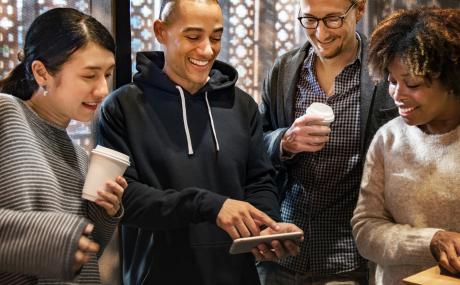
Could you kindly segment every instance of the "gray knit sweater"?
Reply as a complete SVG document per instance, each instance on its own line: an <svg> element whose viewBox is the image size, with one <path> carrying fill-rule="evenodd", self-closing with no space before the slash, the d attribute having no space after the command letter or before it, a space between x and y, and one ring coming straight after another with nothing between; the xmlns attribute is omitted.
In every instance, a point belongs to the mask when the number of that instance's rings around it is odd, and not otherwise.
<svg viewBox="0 0 460 285"><path fill-rule="evenodd" d="M460 155L460 126L446 134L436 135L428 135L415 126L406 125L402 118L398 117L382 127L375 136L368 153L364 172L359 200L352 221L353 231L360 253L366 258L378 264L375 278L377 284L403 284L401 280L406 277L436 264L429 247L433 235L440 229L449 231L460 232Z"/></svg>
<svg viewBox="0 0 460 285"><path fill-rule="evenodd" d="M23 284L99 284L99 273L96 255L82 269L79 275L75 276L71 270L78 241L85 226L90 222L96 225L91 237L100 244L102 250L109 240L118 220L107 215L104 209L81 198L81 192L87 169L87 155L81 147L74 145L65 130L42 119L20 100L9 95L0 94L0 274L0 284L16 285Z"/></svg>

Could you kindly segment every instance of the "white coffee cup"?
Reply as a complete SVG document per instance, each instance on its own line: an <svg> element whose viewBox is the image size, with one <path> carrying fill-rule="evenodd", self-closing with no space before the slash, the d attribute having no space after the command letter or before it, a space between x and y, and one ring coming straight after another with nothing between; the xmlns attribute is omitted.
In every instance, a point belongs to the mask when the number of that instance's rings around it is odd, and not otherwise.
<svg viewBox="0 0 460 285"><path fill-rule="evenodd" d="M333 122L335 118L334 116L333 109L329 106L325 104L317 102L313 102L307 109L305 114L308 115L314 115L322 118L323 119L319 122L321 125L325 125L328 126Z"/></svg>
<svg viewBox="0 0 460 285"><path fill-rule="evenodd" d="M99 145L91 151L89 167L82 193L82 198L92 201L95 201L98 197L97 191L103 188L107 180L115 180L117 176L123 175L126 169L130 164L128 156L120 152Z"/></svg>

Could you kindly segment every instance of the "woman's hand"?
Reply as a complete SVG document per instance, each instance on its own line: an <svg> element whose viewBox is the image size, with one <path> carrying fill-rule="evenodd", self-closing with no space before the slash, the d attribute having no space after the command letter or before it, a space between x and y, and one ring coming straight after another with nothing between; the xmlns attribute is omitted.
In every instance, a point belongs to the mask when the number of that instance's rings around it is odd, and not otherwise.
<svg viewBox="0 0 460 285"><path fill-rule="evenodd" d="M116 215L120 209L124 189L128 186L126 180L122 176L118 176L115 181L108 180L105 185L106 186L104 190L98 190L98 194L99 198L94 202L98 205L105 209L108 215L112 216L112 217Z"/></svg>
<svg viewBox="0 0 460 285"><path fill-rule="evenodd" d="M94 227L92 224L88 224L85 228L80 238L78 243L78 247L74 257L74 261L73 272L78 272L83 265L87 263L90 259L92 255L96 254L99 250L99 245L95 242L89 239L89 235L92 231Z"/></svg>
<svg viewBox="0 0 460 285"><path fill-rule="evenodd" d="M454 274L460 272L460 233L445 231L438 231L433 237L430 244L430 248L433 255L438 261L440 266L441 266L450 272Z"/></svg>

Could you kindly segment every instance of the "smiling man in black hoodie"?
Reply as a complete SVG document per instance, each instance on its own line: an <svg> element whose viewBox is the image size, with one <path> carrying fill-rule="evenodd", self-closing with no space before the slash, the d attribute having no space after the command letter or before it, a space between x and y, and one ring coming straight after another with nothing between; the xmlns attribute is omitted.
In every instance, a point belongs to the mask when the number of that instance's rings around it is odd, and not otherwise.
<svg viewBox="0 0 460 285"><path fill-rule="evenodd" d="M280 218L277 190L274 185L272 166L262 146L262 130L257 105L250 96L235 86L237 75L235 68L215 60L220 50L223 22L221 10L216 0L176 0L163 3L160 19L154 22L155 35L164 48L164 52L142 52L137 55L137 73L134 77L134 82L113 92L103 104L98 125L98 139L99 143L129 154L132 162L125 175L129 185L125 191L123 201L125 209L122 230L123 284L156 284L245 285L259 284L253 256L249 254L231 255L228 252L232 239L276 232L301 231L292 224L276 223ZM283 246L275 242L275 252L253 249L253 254L259 259L269 259L299 252L295 243L287 242ZM268 226L261 232L260 226Z"/></svg>

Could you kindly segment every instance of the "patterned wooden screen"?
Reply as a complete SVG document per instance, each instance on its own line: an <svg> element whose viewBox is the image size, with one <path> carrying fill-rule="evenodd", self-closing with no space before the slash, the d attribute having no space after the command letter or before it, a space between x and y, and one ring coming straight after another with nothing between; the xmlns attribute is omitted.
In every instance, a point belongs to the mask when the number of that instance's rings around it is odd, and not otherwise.
<svg viewBox="0 0 460 285"><path fill-rule="evenodd" d="M222 48L219 58L233 65L239 72L238 86L253 96L257 100L261 99L259 93L264 76L271 66L277 56L303 43L306 39L303 31L296 18L298 13L298 0L278 0L274 1L258 0L228 0L220 2L224 15L225 27ZM161 0L133 0L131 4L132 12L132 36L133 60L135 51L159 49L159 44L155 41L152 29L152 21L158 17ZM367 35L382 18L396 9L411 8L422 5L444 7L460 7L460 0L406 0L372 1L368 0L366 16L357 28Z"/></svg>
<svg viewBox="0 0 460 285"><path fill-rule="evenodd" d="M305 36L296 19L298 11L298 0L278 0L274 1L258 0L225 0L220 2L224 14L225 28L221 51L219 59L230 63L238 70L240 78L237 85L253 96L256 100L260 99L260 90L263 79L277 56L299 45L305 41ZM0 78L17 63L18 46L22 46L25 29L38 14L52 7L63 6L76 8L84 12L89 13L93 6L99 5L99 1L83 0L0 0ZM153 35L153 21L158 17L161 0L131 0L131 21L133 72L135 65L135 53L144 50L157 50L161 48ZM359 27L366 35L386 15L396 9L411 8L421 5L444 7L455 7L460 8L460 0L406 0L372 1L367 0L367 13ZM90 125L78 122L72 122L69 127L69 132L78 143L89 149L92 143ZM98 19L104 21L108 19Z"/></svg>
<svg viewBox="0 0 460 285"><path fill-rule="evenodd" d="M266 1L240 0L220 1L224 15L225 26L221 52L219 58L233 65L238 71L239 75L238 86L250 94L257 100L259 99L260 84L266 72L273 62L277 55L286 51L299 44L304 38L296 19L297 13L297 0ZM131 18L133 59L136 52L142 50L160 49L152 31L153 20L158 17L160 6L160 1L146 0L133 0L131 4Z"/></svg>

